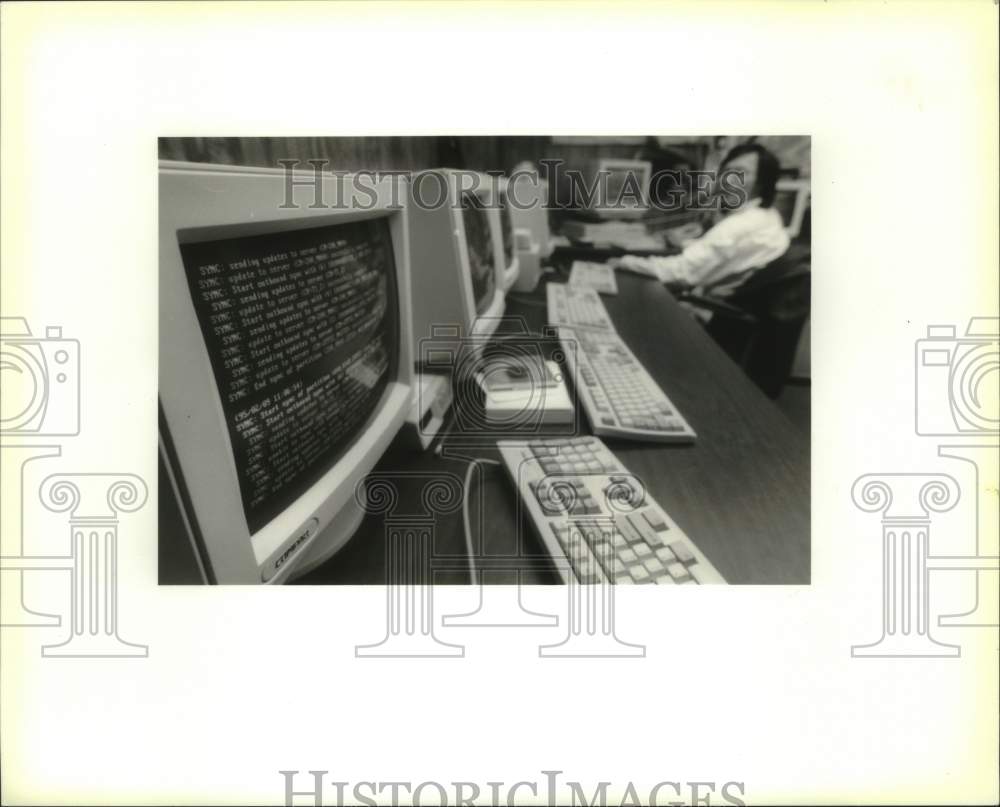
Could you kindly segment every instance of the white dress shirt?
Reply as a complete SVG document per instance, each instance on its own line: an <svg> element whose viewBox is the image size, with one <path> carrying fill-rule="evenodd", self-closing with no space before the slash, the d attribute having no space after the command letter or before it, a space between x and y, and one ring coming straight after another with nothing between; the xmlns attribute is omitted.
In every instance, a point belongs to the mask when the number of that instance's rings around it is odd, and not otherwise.
<svg viewBox="0 0 1000 807"><path fill-rule="evenodd" d="M788 249L790 242L780 215L774 208L761 208L759 199L753 199L741 208L727 215L703 235L687 244L680 255L665 257L623 256L616 263L621 268L655 277L665 283L683 283L690 286L713 285L728 277L736 277L751 270L759 268L779 257Z"/></svg>

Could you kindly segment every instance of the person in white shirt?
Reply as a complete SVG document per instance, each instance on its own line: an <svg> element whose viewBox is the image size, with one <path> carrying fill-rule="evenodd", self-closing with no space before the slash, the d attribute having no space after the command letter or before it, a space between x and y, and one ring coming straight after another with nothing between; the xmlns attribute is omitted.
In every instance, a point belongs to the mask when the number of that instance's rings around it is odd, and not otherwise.
<svg viewBox="0 0 1000 807"><path fill-rule="evenodd" d="M730 188L738 189L741 202L723 210L721 219L700 237L682 237L677 245L683 247L680 255L666 257L641 257L628 255L611 261L613 266L654 277L662 282L693 287L713 286L713 293L724 294L739 285L753 272L784 254L791 243L780 215L773 207L779 170L776 158L760 144L743 144L731 150L720 165L718 183L726 172L730 174L727 182ZM736 196L728 193L720 197L724 203L728 196Z"/></svg>

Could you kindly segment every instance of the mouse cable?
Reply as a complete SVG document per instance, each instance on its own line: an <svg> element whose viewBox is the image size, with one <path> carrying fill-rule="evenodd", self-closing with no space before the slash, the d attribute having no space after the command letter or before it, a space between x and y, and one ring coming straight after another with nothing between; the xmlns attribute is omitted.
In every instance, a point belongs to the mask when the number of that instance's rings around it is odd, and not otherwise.
<svg viewBox="0 0 1000 807"><path fill-rule="evenodd" d="M471 521L469 513L469 504L473 469L484 464L490 464L501 467L501 462L486 458L478 458L459 455L449 455L442 452L442 447L440 443L434 453L443 458L467 462L466 474L464 479L462 503L463 527L471 584L475 585L479 583L478 569L476 568L474 550L472 539Z"/></svg>

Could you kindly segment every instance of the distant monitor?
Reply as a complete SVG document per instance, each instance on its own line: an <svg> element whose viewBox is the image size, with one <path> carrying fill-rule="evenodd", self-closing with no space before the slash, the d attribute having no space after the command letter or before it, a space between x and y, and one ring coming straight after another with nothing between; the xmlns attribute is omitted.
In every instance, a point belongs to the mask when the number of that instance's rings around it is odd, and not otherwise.
<svg viewBox="0 0 1000 807"><path fill-rule="evenodd" d="M795 239L800 233L806 210L809 205L811 190L811 183L809 179L793 179L787 178L778 180L774 206L782 216L786 231L791 239Z"/></svg>
<svg viewBox="0 0 1000 807"><path fill-rule="evenodd" d="M497 243L493 220L486 201L479 195L470 191L461 193L460 198L462 224L464 229L464 243L472 289L476 316L487 313L498 292L498 279L502 279L503 259L499 257L495 248Z"/></svg>
<svg viewBox="0 0 1000 807"><path fill-rule="evenodd" d="M652 167L649 161L618 159L600 159L596 165L595 176L598 180L597 197L591 212L600 218L611 219L637 219L645 215L648 208L648 193Z"/></svg>
<svg viewBox="0 0 1000 807"><path fill-rule="evenodd" d="M446 335L458 340L469 336L486 337L494 331L504 311L504 258L499 210L494 204L493 179L485 174L472 177L469 172L458 172L447 169L435 169L415 174L410 183L409 215L411 264L413 268L413 337L417 344L423 339Z"/></svg>
<svg viewBox="0 0 1000 807"><path fill-rule="evenodd" d="M514 230L523 229L530 232L531 241L538 245L540 256L545 259L552 253L552 247L548 216L549 196L549 187L547 182L540 177L536 169L529 163L520 163L514 170L508 182L508 202Z"/></svg>
<svg viewBox="0 0 1000 807"><path fill-rule="evenodd" d="M160 451L205 581L221 583L277 583L303 572L330 557L356 530L364 513L354 491L388 446L409 412L412 377L406 191L386 180L369 180L359 192L350 178L320 178L322 194L317 194L312 171L287 178L284 171L162 162L159 170ZM310 208L320 197L327 206Z"/></svg>
<svg viewBox="0 0 1000 807"><path fill-rule="evenodd" d="M511 288L518 278L519 272L519 261L514 236L515 225L513 212L508 197L508 180L501 177L496 179L496 200L499 211L500 238L503 259L502 268L503 289L505 292Z"/></svg>

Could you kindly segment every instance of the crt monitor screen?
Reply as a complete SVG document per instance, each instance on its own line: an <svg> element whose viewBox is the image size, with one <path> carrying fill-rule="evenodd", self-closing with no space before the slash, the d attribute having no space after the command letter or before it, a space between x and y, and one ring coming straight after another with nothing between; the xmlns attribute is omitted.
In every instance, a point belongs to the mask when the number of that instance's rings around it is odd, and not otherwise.
<svg viewBox="0 0 1000 807"><path fill-rule="evenodd" d="M641 203L646 192L643 182L645 176L634 167L609 165L604 169L608 171L607 180L606 204L614 204L619 201L626 205L633 205Z"/></svg>
<svg viewBox="0 0 1000 807"><path fill-rule="evenodd" d="M241 497L250 533L254 534L296 500L342 456L376 410L389 381L395 377L398 339L396 272L388 219L382 218L265 234L197 240L198 230L181 233L181 254L188 283L216 380L235 461Z"/></svg>
<svg viewBox="0 0 1000 807"><path fill-rule="evenodd" d="M488 210L483 200L474 193L464 193L461 200L463 222L465 233L473 295L477 313L481 313L488 308L495 292L496 271Z"/></svg>

